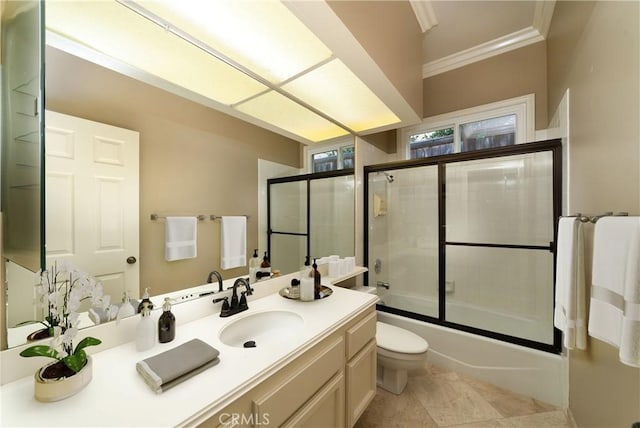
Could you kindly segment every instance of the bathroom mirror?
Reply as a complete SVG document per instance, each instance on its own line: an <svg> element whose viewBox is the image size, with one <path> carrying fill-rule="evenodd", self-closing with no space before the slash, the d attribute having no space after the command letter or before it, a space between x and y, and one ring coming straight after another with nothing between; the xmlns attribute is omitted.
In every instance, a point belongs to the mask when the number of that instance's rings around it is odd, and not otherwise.
<svg viewBox="0 0 640 428"><path fill-rule="evenodd" d="M48 45L45 49L46 63L46 109L64 114L140 132L139 227L140 249L135 263L140 267L139 287L133 295L140 295L147 286L152 296L168 293L204 284L210 271L218 270L227 278L246 274L247 267L222 271L220 267L219 242L220 222L209 220L210 215L248 215L247 232L247 249L260 248L258 240L258 211L259 197L258 178L275 176L258 172L258 159L270 161L275 165L288 165L287 176L300 163L301 145L297 142L249 124L138 80ZM152 213L161 215L204 215L206 219L198 222L198 237L214 237L198 240L198 259L167 263L164 259L164 220L151 220ZM26 296L10 299L10 309L17 305L33 309L32 287L23 287ZM34 282L33 274L24 272L24 280ZM121 296L112 296L117 302Z"/></svg>

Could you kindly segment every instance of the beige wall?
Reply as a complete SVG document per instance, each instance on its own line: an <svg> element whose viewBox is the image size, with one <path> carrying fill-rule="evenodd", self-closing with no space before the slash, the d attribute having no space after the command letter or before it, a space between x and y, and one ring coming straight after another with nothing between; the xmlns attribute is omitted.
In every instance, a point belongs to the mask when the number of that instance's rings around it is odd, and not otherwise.
<svg viewBox="0 0 640 428"><path fill-rule="evenodd" d="M540 42L535 44L437 75L423 80L423 117L427 117L534 93L536 100L536 129L546 128L547 124L546 42Z"/></svg>
<svg viewBox="0 0 640 428"><path fill-rule="evenodd" d="M225 215L249 214L247 249L258 248L258 158L298 167L301 148L299 143L192 102L81 60L49 47L47 51L46 96L47 109L125 128L140 131L140 288L151 287L152 295L203 283L211 270L220 270L220 221L201 221L198 226L198 258L172 262L164 261L164 222L150 222L150 213L182 215L208 214ZM221 271L225 278L247 273L247 267Z"/></svg>
<svg viewBox="0 0 640 428"><path fill-rule="evenodd" d="M419 117L422 117L422 36L420 28L409 2L403 1L377 1L371 2L338 0L327 2L336 14L348 28Z"/></svg>
<svg viewBox="0 0 640 428"><path fill-rule="evenodd" d="M557 3L547 43L548 49L549 111L554 110L566 89L570 89L570 142L571 186L569 190L569 206L571 211L595 214L610 211L626 211L633 215L640 215L640 81L640 2L568 2L562 1ZM618 361L618 350L602 342L590 338L587 351L571 351L570 356L570 409L579 427L612 427L629 428L634 421L640 421L640 369L627 366ZM586 255L592 252L592 228L588 228ZM587 259L587 272L590 272L591 261Z"/></svg>

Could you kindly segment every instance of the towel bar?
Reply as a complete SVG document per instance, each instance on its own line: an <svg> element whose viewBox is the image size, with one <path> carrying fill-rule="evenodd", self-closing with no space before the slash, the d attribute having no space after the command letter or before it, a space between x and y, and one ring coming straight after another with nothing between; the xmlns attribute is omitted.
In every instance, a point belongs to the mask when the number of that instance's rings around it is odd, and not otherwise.
<svg viewBox="0 0 640 428"><path fill-rule="evenodd" d="M581 222L585 223L589 222L594 223L596 223L600 218L608 216L628 216L628 212L619 212L614 214L613 212L605 212L605 213L598 215L593 216L585 215L580 214L582 213L577 213L569 217L577 217Z"/></svg>

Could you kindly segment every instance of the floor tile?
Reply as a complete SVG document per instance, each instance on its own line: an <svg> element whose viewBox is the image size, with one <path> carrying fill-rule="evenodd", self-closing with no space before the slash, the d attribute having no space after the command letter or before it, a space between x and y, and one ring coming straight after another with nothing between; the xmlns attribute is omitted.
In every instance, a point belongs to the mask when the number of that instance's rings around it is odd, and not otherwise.
<svg viewBox="0 0 640 428"><path fill-rule="evenodd" d="M466 376L461 376L462 380L469 385L475 390L494 408L504 417L522 416L536 413L547 412L557 410L555 406L498 387L482 381Z"/></svg>
<svg viewBox="0 0 640 428"><path fill-rule="evenodd" d="M477 392L453 373L447 373L442 375L410 377L407 388L425 408L438 426L442 427L467 423L485 421L503 417L500 413L495 409Z"/></svg>
<svg viewBox="0 0 640 428"><path fill-rule="evenodd" d="M450 370L427 363L422 369L410 373L409 381L404 392L399 396L378 388L377 395L356 424L356 428L543 428L572 428L564 412L550 405Z"/></svg>
<svg viewBox="0 0 640 428"><path fill-rule="evenodd" d="M429 415L425 409L414 396L406 391L399 396L382 389L378 387L376 396L355 425L357 428L390 427L414 427L437 428L436 424Z"/></svg>
<svg viewBox="0 0 640 428"><path fill-rule="evenodd" d="M505 419L508 425L505 425L510 428L571 428L571 425L563 411L559 410L549 412L539 413L530 415L510 418Z"/></svg>

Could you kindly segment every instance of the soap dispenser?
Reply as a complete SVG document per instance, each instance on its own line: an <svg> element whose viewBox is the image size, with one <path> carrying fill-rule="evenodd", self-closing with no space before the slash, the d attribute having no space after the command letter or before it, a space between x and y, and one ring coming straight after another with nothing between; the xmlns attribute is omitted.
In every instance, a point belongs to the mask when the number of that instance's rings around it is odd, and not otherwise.
<svg viewBox="0 0 640 428"><path fill-rule="evenodd" d="M257 272L256 273L256 279L259 280L263 278L267 278L271 276L271 265L266 251L265 250L263 260Z"/></svg>
<svg viewBox="0 0 640 428"><path fill-rule="evenodd" d="M260 268L260 262L261 264L257 251L259 250L254 248L254 252L252 257L249 261L249 278L250 284L254 284L257 280L256 274Z"/></svg>
<svg viewBox="0 0 640 428"><path fill-rule="evenodd" d="M309 256L306 256L305 263L300 273L300 286L299 284L300 292L300 301L310 301L314 300L314 279L313 274L311 268L309 264Z"/></svg>
<svg viewBox="0 0 640 428"><path fill-rule="evenodd" d="M141 313L143 306L145 302L148 304L150 310L152 310L154 306L149 297L149 289L150 288L146 287L142 299L138 305L137 309L137 313Z"/></svg>
<svg viewBox="0 0 640 428"><path fill-rule="evenodd" d="M118 310L116 319L119 323L120 319L135 315L136 313L136 309L133 305L130 300L129 294L126 290L123 295L122 302Z"/></svg>
<svg viewBox="0 0 640 428"><path fill-rule="evenodd" d="M314 295L314 299L320 299L321 285L321 275L317 268L318 267L316 261L314 257L314 262L312 266L313 268L313 273Z"/></svg>
<svg viewBox="0 0 640 428"><path fill-rule="evenodd" d="M158 338L160 343L166 343L174 340L176 328L175 323L175 316L171 311L171 307L170 298L166 297L164 301L163 308L163 312L158 321Z"/></svg>
<svg viewBox="0 0 640 428"><path fill-rule="evenodd" d="M141 313L141 317L136 329L136 349L139 351L145 351L152 348L155 343L155 331L153 323L151 319L151 311L146 302L145 301Z"/></svg>

